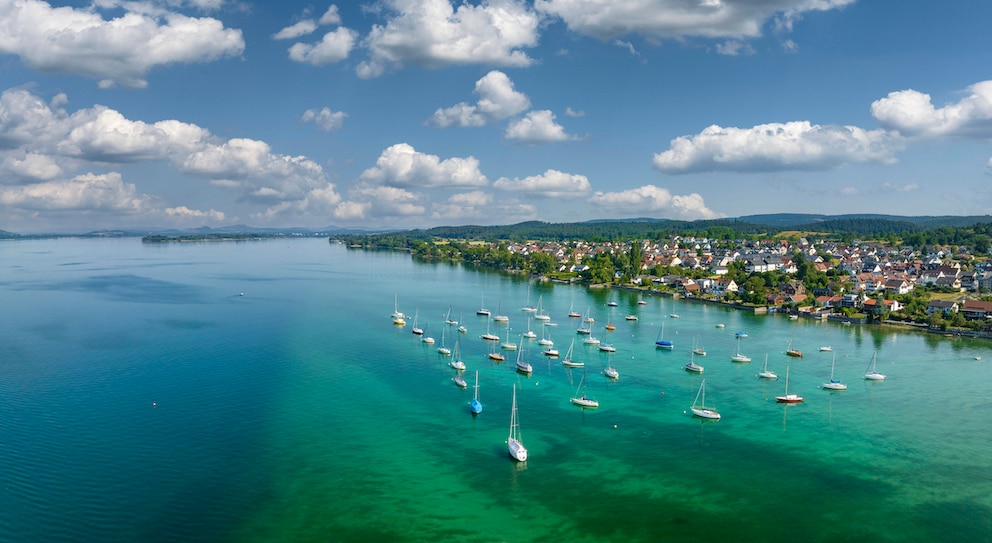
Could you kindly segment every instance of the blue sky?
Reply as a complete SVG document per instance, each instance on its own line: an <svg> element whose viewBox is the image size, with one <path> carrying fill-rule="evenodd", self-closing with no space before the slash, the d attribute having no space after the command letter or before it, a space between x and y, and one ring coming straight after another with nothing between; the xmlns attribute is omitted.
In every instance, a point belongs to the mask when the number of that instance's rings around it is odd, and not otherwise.
<svg viewBox="0 0 992 543"><path fill-rule="evenodd" d="M492 0L488 1L408 0L327 3L190 0L59 2L0 0L0 229L18 232L75 232L106 228L160 228L232 225L384 228L640 217L699 219L782 212L992 215L992 15L992 3L840 0Z"/></svg>

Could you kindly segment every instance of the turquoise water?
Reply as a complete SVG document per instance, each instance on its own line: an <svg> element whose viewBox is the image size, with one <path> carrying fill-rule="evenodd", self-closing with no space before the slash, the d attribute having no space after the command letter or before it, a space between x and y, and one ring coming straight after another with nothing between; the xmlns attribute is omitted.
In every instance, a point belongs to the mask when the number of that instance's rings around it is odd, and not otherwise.
<svg viewBox="0 0 992 543"><path fill-rule="evenodd" d="M138 240L57 240L0 242L0 541L651 541L992 541L991 343L982 341L747 314L712 306L652 297L639 307L635 293L546 284L452 265L416 262L407 254L353 251L319 240L143 245ZM575 358L585 362L585 391L602 405L585 411L568 403L584 373L542 356L532 340L523 354L536 368L529 378L514 372L512 352L500 366L486 359L485 318L474 315L481 302L508 315L515 342L526 328L527 292L533 305L540 298L558 326L547 329L562 354L576 334L567 310L591 311L596 336L615 344L616 383L601 375L607 355L578 343ZM395 300L439 341L452 348L456 339L443 321L449 308L470 330L457 338L470 386L478 369L484 413L474 418L467 410L473 390L456 388L446 358L389 319ZM528 463L516 464L506 454L511 387L515 383ZM704 377L708 403L724 415L720 422L703 422L686 414ZM833 346L837 376L850 387L834 394L818 388L830 375L831 353L817 352L820 345ZM694 341L707 352L702 377L682 370ZM806 403L787 407L773 402L784 390L787 365L790 369L789 390L805 396ZM754 359L749 365L732 363L737 329L749 332L740 349ZM885 382L867 382L860 378L875 351ZM674 351L656 351L653 346L663 321ZM755 379L766 355L778 382ZM783 355L791 340L807 355L798 361Z"/></svg>

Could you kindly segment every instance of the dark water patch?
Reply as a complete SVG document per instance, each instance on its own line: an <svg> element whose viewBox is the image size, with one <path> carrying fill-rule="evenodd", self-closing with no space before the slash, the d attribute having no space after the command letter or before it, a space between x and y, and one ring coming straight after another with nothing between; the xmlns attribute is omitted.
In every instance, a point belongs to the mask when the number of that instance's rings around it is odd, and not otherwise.
<svg viewBox="0 0 992 543"><path fill-rule="evenodd" d="M90 262L76 261L72 261L74 262L69 262L61 263L57 264L57 266L62 267L73 267L86 265L91 263Z"/></svg>
<svg viewBox="0 0 992 543"><path fill-rule="evenodd" d="M920 541L937 541L984 542L992 541L992 507L971 501L957 501L955 502L932 502L919 504L914 509L917 533Z"/></svg>
<svg viewBox="0 0 992 543"><path fill-rule="evenodd" d="M182 304L195 304L204 303L204 294L202 289L188 285L133 275L114 275L96 276L60 284L52 284L52 289L65 289L90 293L99 295L108 300L141 303Z"/></svg>
<svg viewBox="0 0 992 543"><path fill-rule="evenodd" d="M24 327L25 331L46 340L59 342L66 340L69 336L69 326L63 322L50 322L48 323L32 325Z"/></svg>

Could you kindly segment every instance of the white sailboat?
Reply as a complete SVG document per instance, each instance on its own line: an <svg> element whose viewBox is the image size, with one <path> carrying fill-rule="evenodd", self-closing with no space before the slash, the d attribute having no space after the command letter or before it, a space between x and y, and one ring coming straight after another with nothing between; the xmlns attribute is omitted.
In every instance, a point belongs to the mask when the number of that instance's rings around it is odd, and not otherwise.
<svg viewBox="0 0 992 543"><path fill-rule="evenodd" d="M422 336L422 340L425 344L432 345L435 343L435 339L429 334L429 324L425 327L425 331Z"/></svg>
<svg viewBox="0 0 992 543"><path fill-rule="evenodd" d="M475 388L475 394L473 399L470 405L471 412L474 414L478 414L482 412L482 405L479 399L478 369L476 372L474 390Z"/></svg>
<svg viewBox="0 0 992 543"><path fill-rule="evenodd" d="M776 396L776 401L779 403L799 403L804 401L804 398L796 394L788 392L789 376L789 369L787 366L787 372L785 384L785 394L781 396Z"/></svg>
<svg viewBox="0 0 992 543"><path fill-rule="evenodd" d="M836 356L834 354L832 361L830 380L822 385L822 389L829 390L840 391L847 390L847 385L834 378L834 372Z"/></svg>
<svg viewBox="0 0 992 543"><path fill-rule="evenodd" d="M499 341L499 336L490 332L489 326L489 322L487 320L487 329L486 333L481 335L481 338L487 341Z"/></svg>
<svg viewBox="0 0 992 543"><path fill-rule="evenodd" d="M615 380L619 378L619 373L617 369L612 365L612 354L613 353L609 354L606 368L604 370L604 374L610 379Z"/></svg>
<svg viewBox="0 0 992 543"><path fill-rule="evenodd" d="M587 397L585 393L579 394L583 387L585 374L584 372L576 391L575 396L570 399L570 402L575 405L588 408L594 408L599 407L599 403L597 400Z"/></svg>
<svg viewBox="0 0 992 543"><path fill-rule="evenodd" d="M528 318L528 327L527 331L523 334L523 337L525 337L529 339L533 339L537 337L535 331L534 333L531 329L531 320L533 319Z"/></svg>
<svg viewBox="0 0 992 543"><path fill-rule="evenodd" d="M497 306L496 315L493 316L493 321L500 323L508 323L509 319L508 315L502 315L500 309L501 303L502 302L498 301Z"/></svg>
<svg viewBox="0 0 992 543"><path fill-rule="evenodd" d="M685 370L690 372L697 373L703 373L704 369L701 365L694 363L695 351L693 351L691 361L684 366Z"/></svg>
<svg viewBox="0 0 992 543"><path fill-rule="evenodd" d="M599 350L605 352L611 353L616 352L616 349L614 345L610 343L600 343L598 347Z"/></svg>
<svg viewBox="0 0 992 543"><path fill-rule="evenodd" d="M601 341L597 338L591 335L588 336L582 340L583 344L588 345L600 345Z"/></svg>
<svg viewBox="0 0 992 543"><path fill-rule="evenodd" d="M767 352L766 355L763 368L761 372L759 372L758 377L765 379L774 380L778 379L778 375L775 373L767 369L768 357Z"/></svg>
<svg viewBox="0 0 992 543"><path fill-rule="evenodd" d="M589 311L587 308L586 318L582 319L576 329L576 333L582 335L587 335L591 334L591 327L589 317Z"/></svg>
<svg viewBox="0 0 992 543"><path fill-rule="evenodd" d="M752 359L748 356L745 355L740 352L740 336L737 339L737 349L734 355L731 356L731 360L734 362L745 363L751 362Z"/></svg>
<svg viewBox="0 0 992 543"><path fill-rule="evenodd" d="M454 354L452 358L449 363L450 367L456 370L461 371L465 371L466 367L465 363L460 359L459 345L457 341L456 341L454 349Z"/></svg>
<svg viewBox="0 0 992 543"><path fill-rule="evenodd" d="M549 327L542 327L542 336L540 340L538 340L538 344L544 347L550 347L554 344L550 337L545 337L545 331ZM547 336L550 336L550 332L548 332Z"/></svg>
<svg viewBox="0 0 992 543"><path fill-rule="evenodd" d="M451 308L450 305L448 311L446 315L445 322L447 325L452 326L458 325L458 321L456 320L451 319L450 315L451 313Z"/></svg>
<svg viewBox="0 0 992 543"><path fill-rule="evenodd" d="M530 284L528 284L527 303L524 307L521 308L521 311L532 313L536 312L537 308L530 304Z"/></svg>
<svg viewBox="0 0 992 543"><path fill-rule="evenodd" d="M516 397L516 387L514 383L513 390L509 435L507 441L508 447L508 451L511 457L518 461L523 462L527 460L528 452L522 443L519 428L519 424Z"/></svg>
<svg viewBox="0 0 992 543"><path fill-rule="evenodd" d="M510 341L509 338L509 325L507 322L506 331L506 337L505 341L501 343L501 348L510 351L517 350L518 346L517 344Z"/></svg>
<svg viewBox="0 0 992 543"><path fill-rule="evenodd" d="M880 380L884 380L886 376L876 371L877 351L873 354L873 358L866 369L866 373L864 375L864 380L871 380L875 381Z"/></svg>
<svg viewBox="0 0 992 543"><path fill-rule="evenodd" d="M485 307L484 298L484 293L482 296L482 302L479 310L477 310L476 314L482 316L490 316L490 311Z"/></svg>
<svg viewBox="0 0 992 543"><path fill-rule="evenodd" d="M457 330L458 330L459 333L467 333L467 328L463 325L459 325ZM459 323L462 319L461 318L461 315L459 315Z"/></svg>
<svg viewBox="0 0 992 543"><path fill-rule="evenodd" d="M539 321L545 322L546 321L550 321L551 317L550 316L543 307L543 295L539 299L537 307L537 313L534 318Z"/></svg>
<svg viewBox="0 0 992 543"><path fill-rule="evenodd" d="M706 351L702 349L699 345L698 336L697 336L694 341L695 346L692 352L696 355L702 356L706 356Z"/></svg>
<svg viewBox="0 0 992 543"><path fill-rule="evenodd" d="M694 416L714 420L720 420L722 415L713 408L705 406L705 379L703 379L697 392L696 397L690 409Z"/></svg>
<svg viewBox="0 0 992 543"><path fill-rule="evenodd" d="M423 335L424 332L422 328L418 327L418 317L419 311L415 310L415 314L411 330L412 334L417 335Z"/></svg>
<svg viewBox="0 0 992 543"><path fill-rule="evenodd" d="M529 374L533 373L533 368L531 364L526 361L522 359L523 349L518 351L515 365L517 371L522 373Z"/></svg>
<svg viewBox="0 0 992 543"><path fill-rule="evenodd" d="M445 346L445 331L446 330L442 329L442 336L441 345L438 347L436 349L439 354L443 356L447 356L451 354L451 349Z"/></svg>
<svg viewBox="0 0 992 543"><path fill-rule="evenodd" d="M562 365L566 367L573 368L584 367L584 363L576 361L572 359L573 354L574 342L574 337L562 361Z"/></svg>
<svg viewBox="0 0 992 543"><path fill-rule="evenodd" d="M497 348L497 343L491 343L490 352L489 350L488 358L496 362L501 362L505 361L505 357Z"/></svg>
<svg viewBox="0 0 992 543"><path fill-rule="evenodd" d="M570 307L568 314L569 319L570 318L580 318L582 315L578 312L574 310L574 302Z"/></svg>

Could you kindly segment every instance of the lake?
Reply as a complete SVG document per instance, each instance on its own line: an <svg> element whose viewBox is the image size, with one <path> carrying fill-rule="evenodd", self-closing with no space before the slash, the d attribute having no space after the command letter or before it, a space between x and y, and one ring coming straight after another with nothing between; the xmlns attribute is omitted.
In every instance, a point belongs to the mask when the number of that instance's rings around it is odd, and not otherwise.
<svg viewBox="0 0 992 543"><path fill-rule="evenodd" d="M143 245L138 238L0 241L0 541L838 541L992 541L992 350L988 341L934 336L907 330L757 316L716 306L649 296L638 306L638 293L545 283L459 265L419 262L404 253L359 251L318 239ZM487 330L518 343L528 326L564 353L575 338L574 356L585 368L567 369L526 338L520 355L535 367L530 377L514 371L515 351L500 365L487 359L491 344L479 338ZM516 463L506 452L513 384L528 462ZM570 310L594 316L593 335L616 346L613 356L581 343ZM710 423L686 414L705 377L707 404L720 411L723 420ZM435 351L442 343L460 350L469 387L457 388L447 358ZM555 327L531 321L521 307L541 302ZM601 406L587 410L570 404L580 384ZM776 404L789 370L788 390L806 397L799 405ZM509 317L509 329L475 313L482 304ZM848 384L846 392L823 391L835 356L835 377ZM701 375L684 371L694 344L708 353L693 359L705 368ZM753 362L731 363L737 330L749 333L738 346ZM477 370L483 413L468 412ZM411 332L413 317L438 343L429 346ZM875 353L884 382L862 378ZM405 327L391 324L394 302L409 316ZM654 349L663 323L672 351ZM777 381L757 379L766 356ZM443 322L449 313L469 329L464 335ZM602 375L608 363L621 373L615 382ZM797 359L784 355L791 342L806 355Z"/></svg>

